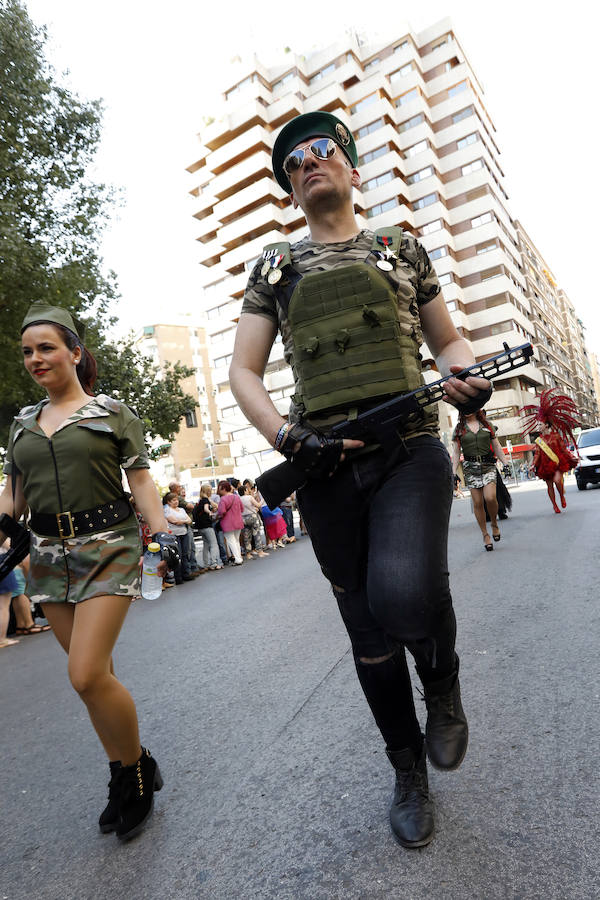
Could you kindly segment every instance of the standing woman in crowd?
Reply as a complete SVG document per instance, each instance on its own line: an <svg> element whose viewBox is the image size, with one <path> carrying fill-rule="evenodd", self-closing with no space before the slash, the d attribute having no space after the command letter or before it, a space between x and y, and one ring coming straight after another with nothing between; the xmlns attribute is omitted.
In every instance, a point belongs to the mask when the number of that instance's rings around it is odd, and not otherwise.
<svg viewBox="0 0 600 900"><path fill-rule="evenodd" d="M459 413L459 418L453 436L453 448L452 455L453 475L456 475L462 449L463 457L463 470L465 485L470 491L473 504L474 514L481 531L486 552L494 549L486 525L485 501L490 518L493 541L498 542L501 537L497 522L498 508L496 493L496 461L503 458L503 450L495 434L495 429L487 419L484 410L469 414Z"/></svg>
<svg viewBox="0 0 600 900"><path fill-rule="evenodd" d="M239 538L244 525L242 516L243 510L241 499L229 481L222 480L217 487L217 492L220 498L218 506L218 514L223 533L228 549L229 554L233 556L235 565L243 564Z"/></svg>
<svg viewBox="0 0 600 900"><path fill-rule="evenodd" d="M217 510L217 505L211 501L212 489L211 484L202 484L200 492L199 500L193 511L194 522L202 538L203 546L203 568L216 570L224 568L220 561L218 542L213 525L214 518Z"/></svg>
<svg viewBox="0 0 600 900"><path fill-rule="evenodd" d="M162 788L162 778L155 760L140 743L136 710L132 697L114 675L112 652L133 597L140 592L140 542L137 518L124 496L121 469L125 471L136 504L163 549L173 545L154 483L150 477L142 422L125 404L104 395L93 396L92 390L96 377L96 362L83 343L83 326L65 309L35 302L30 308L22 325L22 343L25 367L35 382L46 390L47 398L20 411L11 427L5 467L8 481L0 498L0 512L20 517L28 505L30 510L31 546L27 592L33 602L39 603L67 657L70 682L82 699L110 763L109 801L99 820L101 832L115 831L125 841L139 832L152 812L154 791Z"/></svg>

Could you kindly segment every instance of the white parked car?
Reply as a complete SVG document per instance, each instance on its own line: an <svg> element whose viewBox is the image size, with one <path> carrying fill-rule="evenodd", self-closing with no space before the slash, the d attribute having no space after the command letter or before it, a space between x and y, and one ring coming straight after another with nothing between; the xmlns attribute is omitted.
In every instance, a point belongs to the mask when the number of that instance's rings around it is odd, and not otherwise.
<svg viewBox="0 0 600 900"><path fill-rule="evenodd" d="M596 484L600 482L600 428L596 428L583 430L579 436L577 446L580 458L579 462L574 471L576 476L577 486L579 490L585 490L588 483Z"/></svg>

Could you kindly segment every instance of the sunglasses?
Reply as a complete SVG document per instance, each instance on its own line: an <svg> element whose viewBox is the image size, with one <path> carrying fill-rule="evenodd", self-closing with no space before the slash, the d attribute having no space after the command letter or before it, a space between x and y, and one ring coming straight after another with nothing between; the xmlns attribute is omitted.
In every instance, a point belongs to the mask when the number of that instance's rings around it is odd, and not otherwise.
<svg viewBox="0 0 600 900"><path fill-rule="evenodd" d="M322 160L330 159L334 154L337 146L334 140L330 138L322 138L315 141L305 148L292 151L285 159L283 163L283 170L289 176L300 169L304 162L307 149L316 158Z"/></svg>

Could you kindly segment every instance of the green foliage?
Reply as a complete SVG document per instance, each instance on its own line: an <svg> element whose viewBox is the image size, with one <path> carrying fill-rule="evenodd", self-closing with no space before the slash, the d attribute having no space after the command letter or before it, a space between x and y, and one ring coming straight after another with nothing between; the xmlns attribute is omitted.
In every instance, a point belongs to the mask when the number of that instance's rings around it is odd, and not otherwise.
<svg viewBox="0 0 600 900"><path fill-rule="evenodd" d="M122 400L134 409L144 423L147 434L151 440L160 436L167 442L174 440L183 416L194 409L197 404L192 396L185 393L181 385L181 380L194 374L194 370L178 363L174 364L166 363L162 370L154 364L151 358L141 354L130 340L119 345L110 344L101 340L96 348L91 348L101 362L98 380L95 387L96 393L104 393Z"/></svg>
<svg viewBox="0 0 600 900"><path fill-rule="evenodd" d="M149 435L172 439L182 414L194 406L194 399L184 394L178 382L190 372L180 366L168 367L159 379L151 361L142 357L130 341L118 347L110 343L103 334L113 321L108 314L109 304L118 296L114 273L104 274L98 245L112 205L112 192L106 185L95 182L87 175L100 141L102 108L100 101L83 101L61 84L44 56L45 30L35 27L20 0L0 0L0 311L2 318L0 333L0 444L6 445L8 426L18 409L44 396L22 367L19 326L31 302L38 300L66 307L88 324L90 349L97 355L101 372L98 389L129 401L145 420Z"/></svg>

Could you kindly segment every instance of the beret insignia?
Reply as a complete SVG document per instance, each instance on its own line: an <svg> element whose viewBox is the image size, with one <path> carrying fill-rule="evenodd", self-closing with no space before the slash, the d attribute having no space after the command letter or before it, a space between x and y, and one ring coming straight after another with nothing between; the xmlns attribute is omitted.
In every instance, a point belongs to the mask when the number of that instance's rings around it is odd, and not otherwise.
<svg viewBox="0 0 600 900"><path fill-rule="evenodd" d="M347 146L350 142L350 136L348 131L343 124L338 122L335 127L336 134L342 146Z"/></svg>

